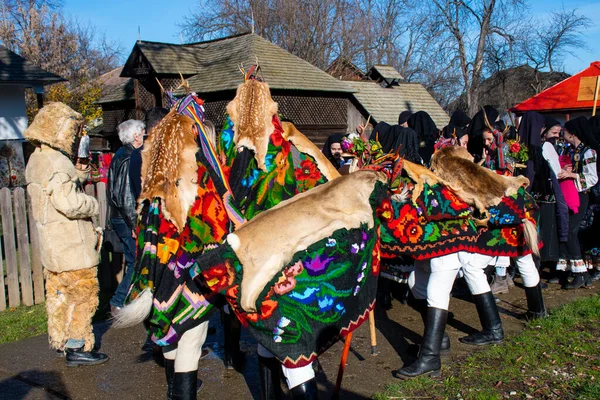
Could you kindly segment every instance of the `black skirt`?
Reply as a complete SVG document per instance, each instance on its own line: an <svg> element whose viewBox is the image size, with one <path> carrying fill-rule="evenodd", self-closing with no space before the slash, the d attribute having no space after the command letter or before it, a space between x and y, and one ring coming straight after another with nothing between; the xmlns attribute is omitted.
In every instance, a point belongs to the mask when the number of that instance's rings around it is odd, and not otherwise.
<svg viewBox="0 0 600 400"><path fill-rule="evenodd" d="M559 257L559 243L557 219L555 203L545 203L541 202L537 204L540 206L539 219L540 239L543 243L543 246L540 250L541 261L543 262L558 261Z"/></svg>

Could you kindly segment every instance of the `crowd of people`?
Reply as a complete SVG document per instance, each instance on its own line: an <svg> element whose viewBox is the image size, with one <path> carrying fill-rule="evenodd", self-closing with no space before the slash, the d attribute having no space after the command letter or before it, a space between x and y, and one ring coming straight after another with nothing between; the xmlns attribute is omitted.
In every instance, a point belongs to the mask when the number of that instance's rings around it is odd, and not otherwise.
<svg viewBox="0 0 600 400"><path fill-rule="evenodd" d="M203 114L202 102L192 94L173 102L173 110L153 109L147 121L127 120L118 126L122 146L113 157L108 174L108 226L103 239L124 253L126 264L122 280L109 304L116 321L145 322L149 341L163 350L168 399L192 399L203 385L197 374L211 309L220 307L225 335L225 367L239 369L244 363L239 347L241 321L258 337L266 333L270 340L258 342L262 399L282 399L280 380L285 378L294 399L317 399L312 361L321 347L307 354L303 344L281 342L292 318L282 313L271 328L269 306L296 284L295 276L311 266L305 281L321 285L322 271L335 257L319 258L329 248L351 261L363 256L362 271L335 284L351 286L335 307L331 296L317 299L322 311L347 318L329 332L333 338L353 323L351 315L369 310L368 297L353 301L372 266L375 277L379 271L371 257L377 252L371 204L353 222L343 209L345 202L331 206L317 219L328 234L298 247L305 256L311 246L321 246L318 258L289 265L270 291L257 284L266 273L258 271L251 290L241 282L244 258L239 253L244 234L268 218L255 218L256 214L274 215L274 221L285 224L285 207L276 207L281 202L298 198L320 209L307 193L318 193L318 185L350 185L338 173L346 174L355 155L346 152L342 134L329 137L320 154L290 123L280 121L269 104L261 109L263 125L246 128L235 107L245 100L238 95L228 106L229 115L220 136ZM460 339L464 343L474 345L502 344L504 334L493 294L508 290L511 264L522 277L528 304L527 318L546 317L539 271L544 267L565 290L585 287L600 278L600 238L584 233L598 231L600 199L596 156L600 148L600 119L577 117L563 123L531 111L522 116L517 126L505 123L494 108L487 106L471 118L461 111L454 112L448 125L439 130L427 112L401 112L397 126L379 122L369 134L380 155L396 155L407 163L404 168L422 168L421 174L433 172L443 156L462 158L498 175L517 178L509 184L527 182L526 192L516 188L510 201L519 218L518 251L495 256L489 252L448 251L424 259L405 253L383 263L378 287L384 307L391 307L390 280L408 284L411 304L421 313L425 327L418 360L394 372L399 379L440 374L440 352L451 347L445 330L450 294L456 277L462 274L473 296L483 330ZM82 185L90 171L85 159L76 156L84 118L62 103L50 103L39 112L25 136L38 146L27 166L28 189L33 200L32 209L38 225L45 273L50 346L66 358L67 366L94 365L108 361L108 356L95 350L91 319L98 305L98 239L91 219L99 213L97 201L83 192ZM356 192L366 186L366 198L376 199L382 175L355 174ZM263 301L258 317L238 294L240 287ZM483 217L475 206L467 212L485 223L515 216L496 214L492 206ZM273 251L274 240L252 235L260 251ZM493 227L471 238L489 249ZM356 235L356 242L346 252L340 247L346 235ZM489 264L496 268L491 287L483 271ZM464 232L475 231L470 219L463 219ZM306 226L305 238L320 232L316 227ZM360 126L357 133L366 144L367 127ZM443 186L431 184L431 193L445 193ZM255 85L255 92L265 89L250 78L243 85ZM305 341L308 330L299 332L296 339ZM536 222L542 247L538 250L535 229ZM215 301L210 291L226 294ZM272 121L273 130L264 129L264 121ZM265 258L264 268L272 267L273 260ZM322 326L318 318L304 323ZM250 262L248 257L245 274L251 276ZM296 358L285 352L297 350ZM146 132L152 133L145 147ZM240 265L232 270L233 259ZM353 225L347 229L339 221ZM332 217L338 210L343 217Z"/></svg>
<svg viewBox="0 0 600 400"><path fill-rule="evenodd" d="M475 162L503 175L513 176L522 175L528 177L530 184L528 189L539 207L538 221L542 244L541 255L536 261L538 268L548 271L548 283L560 283L563 289L576 289L590 286L592 281L600 279L600 239L590 234L600 228L600 218L595 218L600 210L600 187L598 183L597 154L600 150L600 116L588 118L580 116L562 123L551 116L544 116L536 112L527 112L521 118L517 126L511 121L507 124L494 107L486 106L471 118L461 110L454 111L447 126L439 130L429 115L423 111L412 113L408 111L401 112L397 125L380 122L374 126L368 138L380 141L385 153L396 152L407 160L428 166L435 147L441 147L447 143L468 149ZM495 269L491 286L494 294L507 293L516 269L511 268L510 257L497 257L493 260ZM334 165L343 165L352 155L343 153L341 145L344 135L332 135L325 144L323 151ZM409 273L413 270L412 260L398 264L396 270L384 271L382 275L398 282L407 282ZM510 147L507 142L517 143L526 149L528 159L525 163L510 158ZM391 298L385 289L384 302L389 304Z"/></svg>

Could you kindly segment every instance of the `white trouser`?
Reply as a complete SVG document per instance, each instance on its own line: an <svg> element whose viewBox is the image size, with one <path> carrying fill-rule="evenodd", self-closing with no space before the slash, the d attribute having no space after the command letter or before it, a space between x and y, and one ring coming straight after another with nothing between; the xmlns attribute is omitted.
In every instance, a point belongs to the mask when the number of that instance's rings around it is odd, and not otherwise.
<svg viewBox="0 0 600 400"><path fill-rule="evenodd" d="M448 310L450 295L456 276L460 268L459 253L451 254L426 260L420 260L415 262L415 270L409 277L408 283L415 298L420 299L427 299L427 305L430 307Z"/></svg>
<svg viewBox="0 0 600 400"><path fill-rule="evenodd" d="M504 256L499 256L494 258L496 259L491 261L493 262L489 265L495 265L493 266L507 268L510 266L510 257Z"/></svg>
<svg viewBox="0 0 600 400"><path fill-rule="evenodd" d="M492 262L493 262L495 257L491 256L474 253L464 253L461 259L461 263L463 270L465 280L473 296L489 292L491 291L486 275L484 271L487 266Z"/></svg>
<svg viewBox="0 0 600 400"><path fill-rule="evenodd" d="M288 368L282 365L282 370L287 382L288 388L291 389L301 384L314 378L315 376L314 370L311 361L311 363L305 366L296 368ZM258 355L265 358L274 358L275 356L268 350L260 344L258 344L257 351Z"/></svg>
<svg viewBox="0 0 600 400"><path fill-rule="evenodd" d="M198 370L198 365L202 350L202 347L206 339L208 328L208 321L205 321L196 327L185 332L183 334L179 341L176 349L166 352L162 351L165 358L171 360L175 360L175 372L188 372Z"/></svg>
<svg viewBox="0 0 600 400"><path fill-rule="evenodd" d="M462 268L465 268L465 277L473 295L484 293L485 287L479 287L476 285L484 285L480 278L481 274L484 275L483 270L494 261L494 257L492 256L477 254L471 254L468 263L470 266L474 275L474 279L473 283L476 287L471 287L471 284L467 278L467 273L464 263ZM533 258L531 254L515 258L517 269L522 277L524 286L527 287L534 287L539 283L540 279L539 272L536 267ZM486 281L487 291L490 290L486 280Z"/></svg>

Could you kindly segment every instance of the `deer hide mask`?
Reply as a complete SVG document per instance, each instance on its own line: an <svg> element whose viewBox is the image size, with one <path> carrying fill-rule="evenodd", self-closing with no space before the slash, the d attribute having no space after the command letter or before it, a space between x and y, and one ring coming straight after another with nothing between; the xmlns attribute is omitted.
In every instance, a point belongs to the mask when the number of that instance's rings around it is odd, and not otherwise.
<svg viewBox="0 0 600 400"><path fill-rule="evenodd" d="M227 111L233 123L234 137L234 142L237 148L246 147L254 151L257 162L259 168L266 172L265 160L268 148L269 139L275 128L272 122L273 115L276 115L278 108L277 103L272 100L268 84L251 79L238 86L236 96L227 106Z"/></svg>

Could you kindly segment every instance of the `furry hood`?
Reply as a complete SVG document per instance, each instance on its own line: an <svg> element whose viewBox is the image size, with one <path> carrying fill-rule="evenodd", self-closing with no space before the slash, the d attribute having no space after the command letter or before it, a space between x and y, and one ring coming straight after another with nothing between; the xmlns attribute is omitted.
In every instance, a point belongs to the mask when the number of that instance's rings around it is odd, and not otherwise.
<svg viewBox="0 0 600 400"><path fill-rule="evenodd" d="M235 98L228 104L226 109L233 123L234 137L234 142L237 148L244 146L254 151L257 162L259 168L266 172L265 160L268 148L269 139L275 128L272 121L273 117L277 113L278 107L277 103L273 101L268 84L253 79L249 79L244 83L238 86Z"/></svg>
<svg viewBox="0 0 600 400"><path fill-rule="evenodd" d="M142 153L142 192L137 202L141 203L145 200L151 201L156 198L160 198L162 202L162 212L165 218L170 221L181 231L185 225L189 208L195 199L197 192L197 174L198 168L195 155L198 149L196 138L197 134L194 121L189 117L179 114L173 109L152 131L145 144Z"/></svg>
<svg viewBox="0 0 600 400"><path fill-rule="evenodd" d="M26 130L24 134L26 139L31 142L41 144L45 144L72 157L77 150L74 146L79 131L84 121L82 115L78 113L63 103L57 102L51 102L39 110L32 123Z"/></svg>

